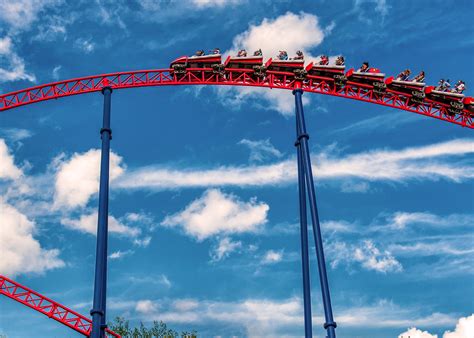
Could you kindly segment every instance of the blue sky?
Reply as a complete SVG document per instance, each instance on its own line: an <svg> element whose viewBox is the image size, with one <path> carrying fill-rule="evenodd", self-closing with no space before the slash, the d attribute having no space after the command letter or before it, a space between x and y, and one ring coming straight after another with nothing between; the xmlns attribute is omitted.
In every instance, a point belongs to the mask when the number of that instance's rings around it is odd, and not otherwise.
<svg viewBox="0 0 474 338"><path fill-rule="evenodd" d="M204 337L302 337L303 331L301 266L299 248L293 97L289 91L232 88L164 87L115 91L112 95L112 139L109 262L108 319L121 315L136 323L162 319L176 329L196 329ZM473 203L474 141L471 130L430 118L360 102L305 94L305 109L314 169L338 337L383 338L405 335L422 338L448 338L471 337L474 329ZM472 94L474 35L472 28L473 3L469 1L219 1L99 1L23 0L15 2L0 0L0 89L2 93L56 80L116 71L167 67L174 57L219 47L224 51L262 46L267 58L278 49L303 49L308 57L344 54L347 64L355 67L367 60L389 75L410 67L414 73L425 69L428 84L443 78L466 80L468 96ZM0 179L1 245L0 272L86 315L91 308L94 261L102 96L96 92L32 105L0 113ZM0 332L10 337L74 337L79 336L47 318L9 300L0 299ZM311 240L312 292L315 336L324 337L321 301L314 252Z"/></svg>

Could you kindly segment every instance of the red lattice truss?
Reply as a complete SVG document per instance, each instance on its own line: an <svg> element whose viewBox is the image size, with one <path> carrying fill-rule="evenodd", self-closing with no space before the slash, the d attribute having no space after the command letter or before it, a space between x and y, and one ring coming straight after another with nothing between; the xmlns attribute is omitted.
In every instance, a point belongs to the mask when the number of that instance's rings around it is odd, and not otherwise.
<svg viewBox="0 0 474 338"><path fill-rule="evenodd" d="M306 92L335 96L377 104L428 116L470 128L474 128L474 114L465 108L454 114L448 110L450 105L425 98L421 104L412 104L409 94L388 89L382 94L375 93L373 87L349 82L341 86L335 86L333 79L313 77L298 81L293 74L268 71L265 77L256 77L251 70L235 69L226 69L224 73L213 72L212 69L187 69L183 74L176 74L170 69L148 70L114 73L78 78L38 86L10 93L0 95L0 111L6 110L38 102L62 97L99 91L108 86L114 89L154 86L185 85L218 85L241 86L274 88L292 90L296 88L301 88Z"/></svg>
<svg viewBox="0 0 474 338"><path fill-rule="evenodd" d="M92 324L91 320L76 312L18 283L4 276L0 275L0 294L8 297L43 314L80 333L89 338L92 328ZM107 337L113 337L120 338L121 336L110 330L106 329Z"/></svg>

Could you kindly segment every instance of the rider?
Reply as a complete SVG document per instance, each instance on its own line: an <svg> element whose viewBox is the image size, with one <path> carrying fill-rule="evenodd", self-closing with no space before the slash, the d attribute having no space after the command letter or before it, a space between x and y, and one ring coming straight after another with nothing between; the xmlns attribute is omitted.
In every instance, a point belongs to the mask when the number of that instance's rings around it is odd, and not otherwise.
<svg viewBox="0 0 474 338"><path fill-rule="evenodd" d="M324 55L321 55L320 58L319 65L327 65L329 64L329 60L328 56Z"/></svg>
<svg viewBox="0 0 474 338"><path fill-rule="evenodd" d="M204 50L198 50L197 52L196 50L195 56L204 56L205 55Z"/></svg>
<svg viewBox="0 0 474 338"><path fill-rule="evenodd" d="M416 82L423 83L425 78L425 74L424 71L422 71L411 81Z"/></svg>
<svg viewBox="0 0 474 338"><path fill-rule="evenodd" d="M288 60L288 55L286 51L279 51L279 55L277 56L279 60Z"/></svg>
<svg viewBox="0 0 474 338"><path fill-rule="evenodd" d="M406 69L397 76L396 80L401 81L407 81L409 80L409 76L411 73L412 72L408 69Z"/></svg>
<svg viewBox="0 0 474 338"><path fill-rule="evenodd" d="M362 66L358 69L358 72L368 72L369 70L369 63L367 62L363 62Z"/></svg>
<svg viewBox="0 0 474 338"><path fill-rule="evenodd" d="M241 51L240 49L237 55L239 57L247 57L247 51L245 49L241 49Z"/></svg>
<svg viewBox="0 0 474 338"><path fill-rule="evenodd" d="M452 90L452 92L460 94L462 94L466 87L464 81L461 80L457 81L457 82Z"/></svg>
<svg viewBox="0 0 474 338"><path fill-rule="evenodd" d="M295 60L303 60L304 58L303 52L299 50L296 52L296 56L292 59Z"/></svg>
<svg viewBox="0 0 474 338"><path fill-rule="evenodd" d="M335 62L336 65L339 66L344 66L345 64L345 60L343 56L338 56Z"/></svg>
<svg viewBox="0 0 474 338"><path fill-rule="evenodd" d="M449 91L449 90L451 86L449 81L451 80L447 79L448 80L441 79L438 83L437 88L436 86L435 90L442 91Z"/></svg>
<svg viewBox="0 0 474 338"><path fill-rule="evenodd" d="M254 56L262 56L262 51L263 50L259 49L255 51L253 55Z"/></svg>
<svg viewBox="0 0 474 338"><path fill-rule="evenodd" d="M220 49L218 48L216 48L212 50L212 54L220 54Z"/></svg>

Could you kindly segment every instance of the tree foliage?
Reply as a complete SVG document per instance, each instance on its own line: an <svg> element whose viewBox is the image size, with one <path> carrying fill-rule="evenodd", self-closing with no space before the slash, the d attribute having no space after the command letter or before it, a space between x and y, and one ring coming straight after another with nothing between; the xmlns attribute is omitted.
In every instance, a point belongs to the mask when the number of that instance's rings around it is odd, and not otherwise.
<svg viewBox="0 0 474 338"><path fill-rule="evenodd" d="M178 332L172 329L167 327L165 323L161 321L160 322L154 321L152 327L148 328L141 322L139 327L130 328L129 321L121 317L116 317L113 323L109 323L108 327L113 331L125 338L192 338L197 338L197 332L193 330L189 332L188 331L184 331L179 334Z"/></svg>

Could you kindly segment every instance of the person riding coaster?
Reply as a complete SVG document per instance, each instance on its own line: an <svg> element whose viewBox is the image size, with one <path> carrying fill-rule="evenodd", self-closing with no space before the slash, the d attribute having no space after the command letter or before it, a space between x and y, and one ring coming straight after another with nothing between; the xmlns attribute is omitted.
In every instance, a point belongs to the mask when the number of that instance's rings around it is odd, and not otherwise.
<svg viewBox="0 0 474 338"><path fill-rule="evenodd" d="M440 91L450 91L451 84L450 83L448 78L447 80L441 79L438 83L438 84L435 89L435 90Z"/></svg>
<svg viewBox="0 0 474 338"><path fill-rule="evenodd" d="M356 71L359 72L368 72L369 70L369 63L367 62L363 62L362 66Z"/></svg>
<svg viewBox="0 0 474 338"><path fill-rule="evenodd" d="M204 50L198 50L196 51L194 56L204 56L205 54Z"/></svg>
<svg viewBox="0 0 474 338"><path fill-rule="evenodd" d="M247 57L247 51L244 49L241 50L240 49L237 55L237 57Z"/></svg>
<svg viewBox="0 0 474 338"><path fill-rule="evenodd" d="M288 60L288 55L286 51L279 51L278 57L277 55L278 60Z"/></svg>
<svg viewBox="0 0 474 338"><path fill-rule="evenodd" d="M253 54L253 56L262 56L262 51L263 50L260 49L256 50Z"/></svg>
<svg viewBox="0 0 474 338"><path fill-rule="evenodd" d="M451 92L459 94L462 94L466 88L464 81L460 80L458 80Z"/></svg>
<svg viewBox="0 0 474 338"><path fill-rule="evenodd" d="M412 81L414 82L423 83L425 79L425 75L424 71L420 71L420 72L417 76L416 75Z"/></svg>
<svg viewBox="0 0 474 338"><path fill-rule="evenodd" d="M328 56L324 55L321 55L320 58L319 65L327 65L329 64L329 60Z"/></svg>
<svg viewBox="0 0 474 338"><path fill-rule="evenodd" d="M298 50L296 53L296 56L292 59L295 60L304 60L304 55L302 51Z"/></svg>
<svg viewBox="0 0 474 338"><path fill-rule="evenodd" d="M405 70L399 74L397 76L396 80L399 81L409 81L409 77L411 73L410 69L407 69Z"/></svg>
<svg viewBox="0 0 474 338"><path fill-rule="evenodd" d="M211 52L211 54L216 54L214 55L219 54L220 54L220 49L218 48L214 48Z"/></svg>
<svg viewBox="0 0 474 338"><path fill-rule="evenodd" d="M345 64L345 60L343 56L339 56L336 58L335 65L340 66L344 66Z"/></svg>

